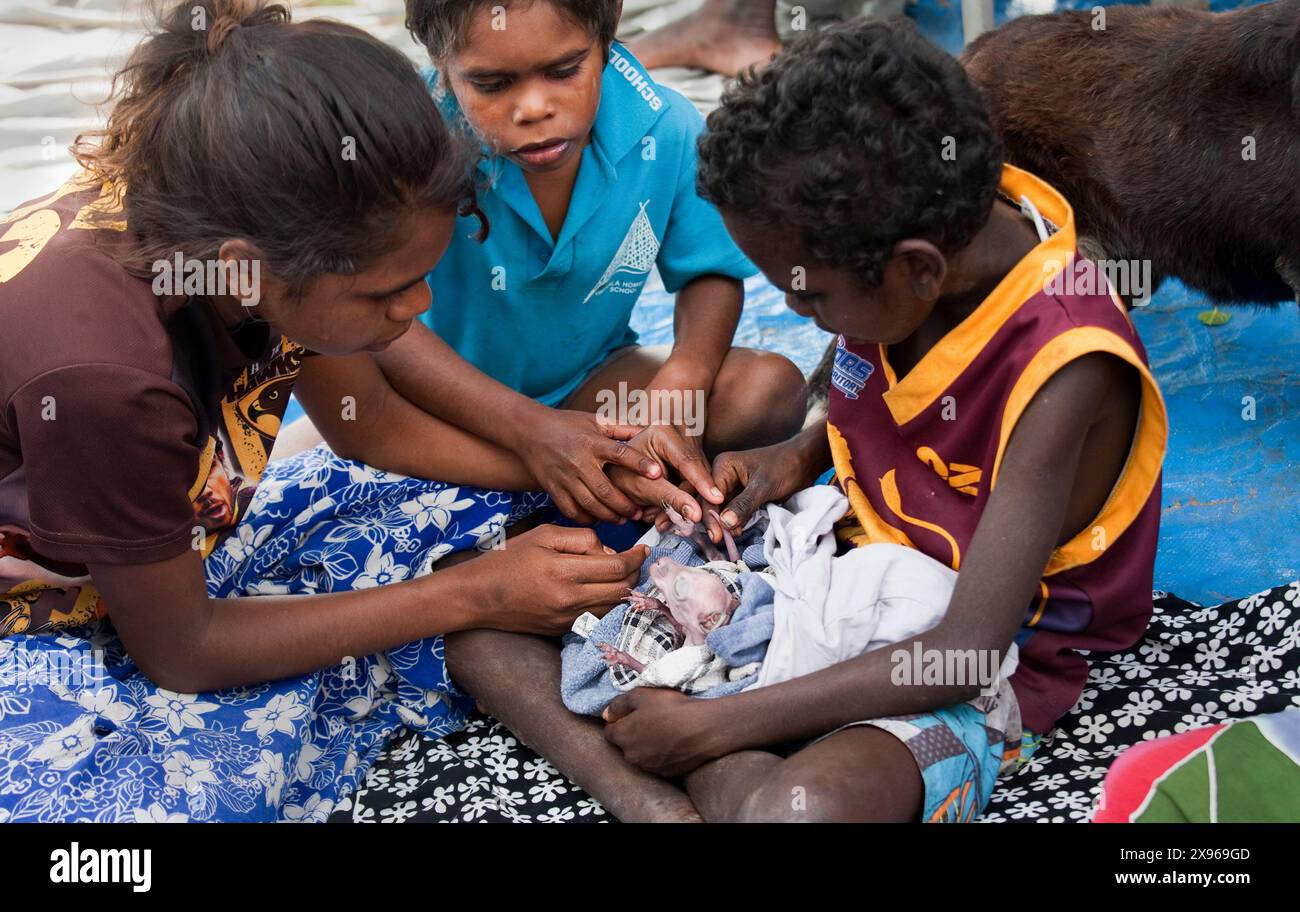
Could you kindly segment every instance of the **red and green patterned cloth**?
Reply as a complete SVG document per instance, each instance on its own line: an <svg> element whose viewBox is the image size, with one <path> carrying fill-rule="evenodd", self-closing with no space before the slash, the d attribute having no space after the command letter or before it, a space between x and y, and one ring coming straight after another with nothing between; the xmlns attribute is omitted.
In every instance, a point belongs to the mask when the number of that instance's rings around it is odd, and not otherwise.
<svg viewBox="0 0 1300 912"><path fill-rule="evenodd" d="M1137 744L1120 755L1106 776L1094 822L1294 822L1300 819L1300 706L1276 713L1226 722Z"/></svg>

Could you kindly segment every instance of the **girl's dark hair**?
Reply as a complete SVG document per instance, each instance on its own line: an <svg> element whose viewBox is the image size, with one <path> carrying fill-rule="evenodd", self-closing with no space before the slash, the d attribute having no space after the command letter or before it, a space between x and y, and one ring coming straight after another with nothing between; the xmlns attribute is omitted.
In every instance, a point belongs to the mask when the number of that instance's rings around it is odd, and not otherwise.
<svg viewBox="0 0 1300 912"><path fill-rule="evenodd" d="M257 246L278 278L301 290L306 280L324 273L355 273L396 244L406 214L428 208L452 208L475 213L470 167L474 150L450 135L421 77L407 57L357 28L324 19L291 24L288 7L259 0L186 0L156 15L157 25L113 79L114 105L104 130L78 137L72 153L92 177L117 189L135 245L129 267L142 271L179 251L194 259L213 259L225 239L246 239Z"/></svg>
<svg viewBox="0 0 1300 912"><path fill-rule="evenodd" d="M745 219L795 234L821 264L855 273L866 288L878 285L896 242L909 237L928 239L947 254L966 246L987 221L1000 180L1002 155L983 101L957 61L922 37L909 19L850 21L801 37L763 70L742 75L710 117L699 141L698 192L707 199Z"/></svg>
<svg viewBox="0 0 1300 912"><path fill-rule="evenodd" d="M433 61L440 62L463 46L472 13L493 0L406 0L406 27L418 43L424 45ZM614 41L618 19L618 0L544 0L582 27L603 46L607 47ZM495 0L495 4L508 9L512 0ZM530 3L539 0L515 0Z"/></svg>

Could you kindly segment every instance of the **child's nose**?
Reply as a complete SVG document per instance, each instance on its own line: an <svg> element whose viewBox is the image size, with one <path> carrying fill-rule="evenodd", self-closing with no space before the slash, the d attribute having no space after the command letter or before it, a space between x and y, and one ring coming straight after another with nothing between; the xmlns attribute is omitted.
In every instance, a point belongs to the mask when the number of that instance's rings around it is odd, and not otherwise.
<svg viewBox="0 0 1300 912"><path fill-rule="evenodd" d="M517 98L514 116L515 125L522 125L536 122L544 119L549 115L551 106L548 94L540 87L526 88Z"/></svg>
<svg viewBox="0 0 1300 912"><path fill-rule="evenodd" d="M431 290L426 282L420 282L410 290L410 293L399 296L388 308L388 318L394 322L406 322L415 318L429 308L431 301Z"/></svg>

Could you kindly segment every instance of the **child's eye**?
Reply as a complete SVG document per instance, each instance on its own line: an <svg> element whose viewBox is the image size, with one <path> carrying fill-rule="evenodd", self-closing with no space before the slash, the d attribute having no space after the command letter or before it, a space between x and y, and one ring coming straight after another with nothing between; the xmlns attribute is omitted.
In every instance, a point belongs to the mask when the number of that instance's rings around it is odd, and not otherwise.
<svg viewBox="0 0 1300 912"><path fill-rule="evenodd" d="M548 73L548 78L558 81L566 80L574 77L581 71L581 64L577 64L573 66L557 70L553 70Z"/></svg>
<svg viewBox="0 0 1300 912"><path fill-rule="evenodd" d="M480 82L475 81L471 83L477 91L486 94L490 94L502 91L508 86L508 81L504 80L492 80L494 81Z"/></svg>

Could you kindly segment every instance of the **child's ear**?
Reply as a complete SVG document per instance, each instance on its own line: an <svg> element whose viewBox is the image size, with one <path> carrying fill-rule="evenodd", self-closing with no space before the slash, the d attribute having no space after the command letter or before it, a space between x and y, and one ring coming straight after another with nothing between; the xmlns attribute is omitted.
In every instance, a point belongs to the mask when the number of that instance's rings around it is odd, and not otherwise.
<svg viewBox="0 0 1300 912"><path fill-rule="evenodd" d="M929 302L935 301L939 298L946 275L947 268L946 259L938 249L930 242L922 239L905 239L894 244L893 257L898 260L905 270L911 289L917 298Z"/></svg>

